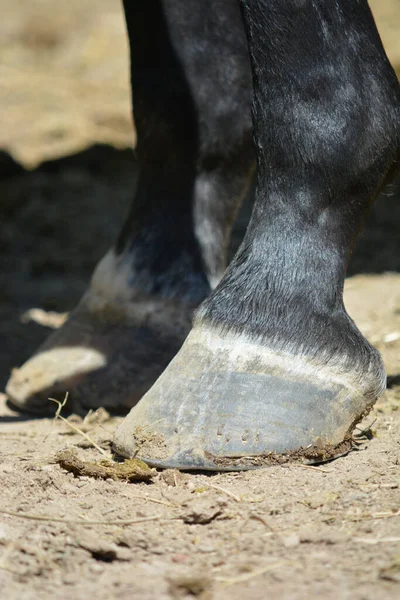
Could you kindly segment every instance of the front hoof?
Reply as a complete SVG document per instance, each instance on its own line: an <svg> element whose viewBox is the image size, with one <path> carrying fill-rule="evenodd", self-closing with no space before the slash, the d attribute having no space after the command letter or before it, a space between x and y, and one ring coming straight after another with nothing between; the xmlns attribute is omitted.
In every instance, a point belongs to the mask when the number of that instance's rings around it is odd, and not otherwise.
<svg viewBox="0 0 400 600"><path fill-rule="evenodd" d="M350 435L355 425L372 406L382 390L384 378L379 357L371 373L361 377L345 370L338 360L318 365L315 360L275 353L260 345L233 334L219 334L212 330L194 329L178 354L155 384L125 419L115 434L114 445L117 452L125 456L137 456L152 466L186 469L224 470L252 468L291 459L318 462L343 454L351 447Z"/></svg>

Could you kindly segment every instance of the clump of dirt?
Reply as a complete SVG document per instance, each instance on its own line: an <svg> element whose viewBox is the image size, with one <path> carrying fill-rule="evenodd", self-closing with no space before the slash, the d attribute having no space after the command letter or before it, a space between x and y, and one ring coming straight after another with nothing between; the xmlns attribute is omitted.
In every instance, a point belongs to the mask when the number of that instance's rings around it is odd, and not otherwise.
<svg viewBox="0 0 400 600"><path fill-rule="evenodd" d="M336 445L328 444L319 446L315 445L279 454L272 452L267 454L242 457L237 458L218 456L207 453L207 457L215 463L219 467L235 469L263 467L274 465L283 465L289 463L295 463L312 464L316 465L331 461L336 458L344 456L350 452L356 445L352 436L347 436L343 441Z"/></svg>
<svg viewBox="0 0 400 600"><path fill-rule="evenodd" d="M180 576L170 577L169 582L169 592L173 598L180 598L195 597L201 600L206 600L211 599L211 594L212 582L205 572L204 573L181 575Z"/></svg>
<svg viewBox="0 0 400 600"><path fill-rule="evenodd" d="M57 463L65 470L72 473L76 476L85 476L92 477L96 479L111 479L115 481L119 480L132 482L139 481L149 481L154 478L156 471L147 466L144 462L138 459L128 459L121 463L119 463L104 459L99 462L93 462L85 461L79 458L74 450L68 449L57 453L55 457Z"/></svg>
<svg viewBox="0 0 400 600"><path fill-rule="evenodd" d="M136 454L141 454L149 459L155 459L159 460L168 457L168 451L165 439L163 435L152 431L148 428L140 426L136 426L133 433L136 446Z"/></svg>
<svg viewBox="0 0 400 600"><path fill-rule="evenodd" d="M208 525L214 520L224 515L223 507L227 504L218 500L215 504L210 505L209 499L200 497L198 498L192 499L183 505L184 509L181 515L182 520L186 523L192 525Z"/></svg>

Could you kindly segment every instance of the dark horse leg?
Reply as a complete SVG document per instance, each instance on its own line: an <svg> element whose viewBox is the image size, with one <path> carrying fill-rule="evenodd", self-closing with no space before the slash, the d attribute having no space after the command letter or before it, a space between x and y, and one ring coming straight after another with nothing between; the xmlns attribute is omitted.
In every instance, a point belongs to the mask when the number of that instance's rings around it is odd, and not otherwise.
<svg viewBox="0 0 400 600"><path fill-rule="evenodd" d="M379 354L362 335L344 309L342 293L347 262L370 205L399 153L399 86L384 51L366 0L241 0L252 65L254 94L253 121L258 167L256 198L252 216L244 241L218 286L199 308L193 328L179 353L118 429L114 447L127 457L136 454L151 464L170 467L220 469L260 464L260 456L295 451L318 457L338 452L358 421L367 413L385 386L385 371Z"/></svg>

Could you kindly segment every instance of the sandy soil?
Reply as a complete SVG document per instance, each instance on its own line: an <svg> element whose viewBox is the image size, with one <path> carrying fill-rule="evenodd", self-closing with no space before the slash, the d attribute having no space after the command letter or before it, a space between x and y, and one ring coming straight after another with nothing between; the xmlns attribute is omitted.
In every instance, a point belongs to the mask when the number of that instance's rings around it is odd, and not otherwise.
<svg viewBox="0 0 400 600"><path fill-rule="evenodd" d="M245 473L208 475L152 472L150 481L135 483L70 474L57 463L57 452L74 448L83 461L100 461L108 453L113 432L119 421L100 411L84 420L30 420L13 413L0 397L0 586L2 598L13 599L122 598L163 599L196 597L218 599L307 599L317 597L363 600L400 597L400 183L388 189L375 206L353 260L346 286L346 307L364 333L382 352L389 375L389 389L359 429L356 449L345 458L317 467L295 465L276 467ZM61 4L51 0L0 0L0 8L7 17L0 22L0 108L2 113L0 168L0 383L3 387L11 368L25 360L81 295L94 265L114 239L129 203L135 184L135 166L130 148L135 141L129 118L128 63L121 7L106 0L72 0ZM376 0L372 4L390 57L400 73L400 8L397 0ZM245 206L234 235L234 246L241 237L250 208ZM72 430L70 424L80 427L102 450L96 449L83 435ZM45 312L27 312L33 308L42 308Z"/></svg>

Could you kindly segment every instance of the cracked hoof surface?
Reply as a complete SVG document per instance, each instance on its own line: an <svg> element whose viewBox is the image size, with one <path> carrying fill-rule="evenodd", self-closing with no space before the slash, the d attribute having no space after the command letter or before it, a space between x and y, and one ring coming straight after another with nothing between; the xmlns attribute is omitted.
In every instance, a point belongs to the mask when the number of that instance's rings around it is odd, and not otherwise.
<svg viewBox="0 0 400 600"><path fill-rule="evenodd" d="M218 334L215 330L195 328L188 337L181 350L155 384L127 416L115 434L114 449L123 456L137 456L152 466L185 469L226 470L252 468L291 459L320 462L348 452L351 448L351 431L364 414L368 412L384 387L384 375L379 358L374 356L372 372L356 375L337 360L319 364L305 358L275 353L242 337L232 334Z"/></svg>
<svg viewBox="0 0 400 600"><path fill-rule="evenodd" d="M6 388L6 392L10 403L19 410L39 415L54 414L56 405L47 398L52 397L62 400L69 391L68 409L81 414L101 406L114 412L127 412L151 386L179 349L191 326L191 310L177 303L144 299L141 303L137 301L130 315L123 315L109 307L102 306L102 311L90 311L83 300L60 329L52 333L35 355L20 368L14 370Z"/></svg>

